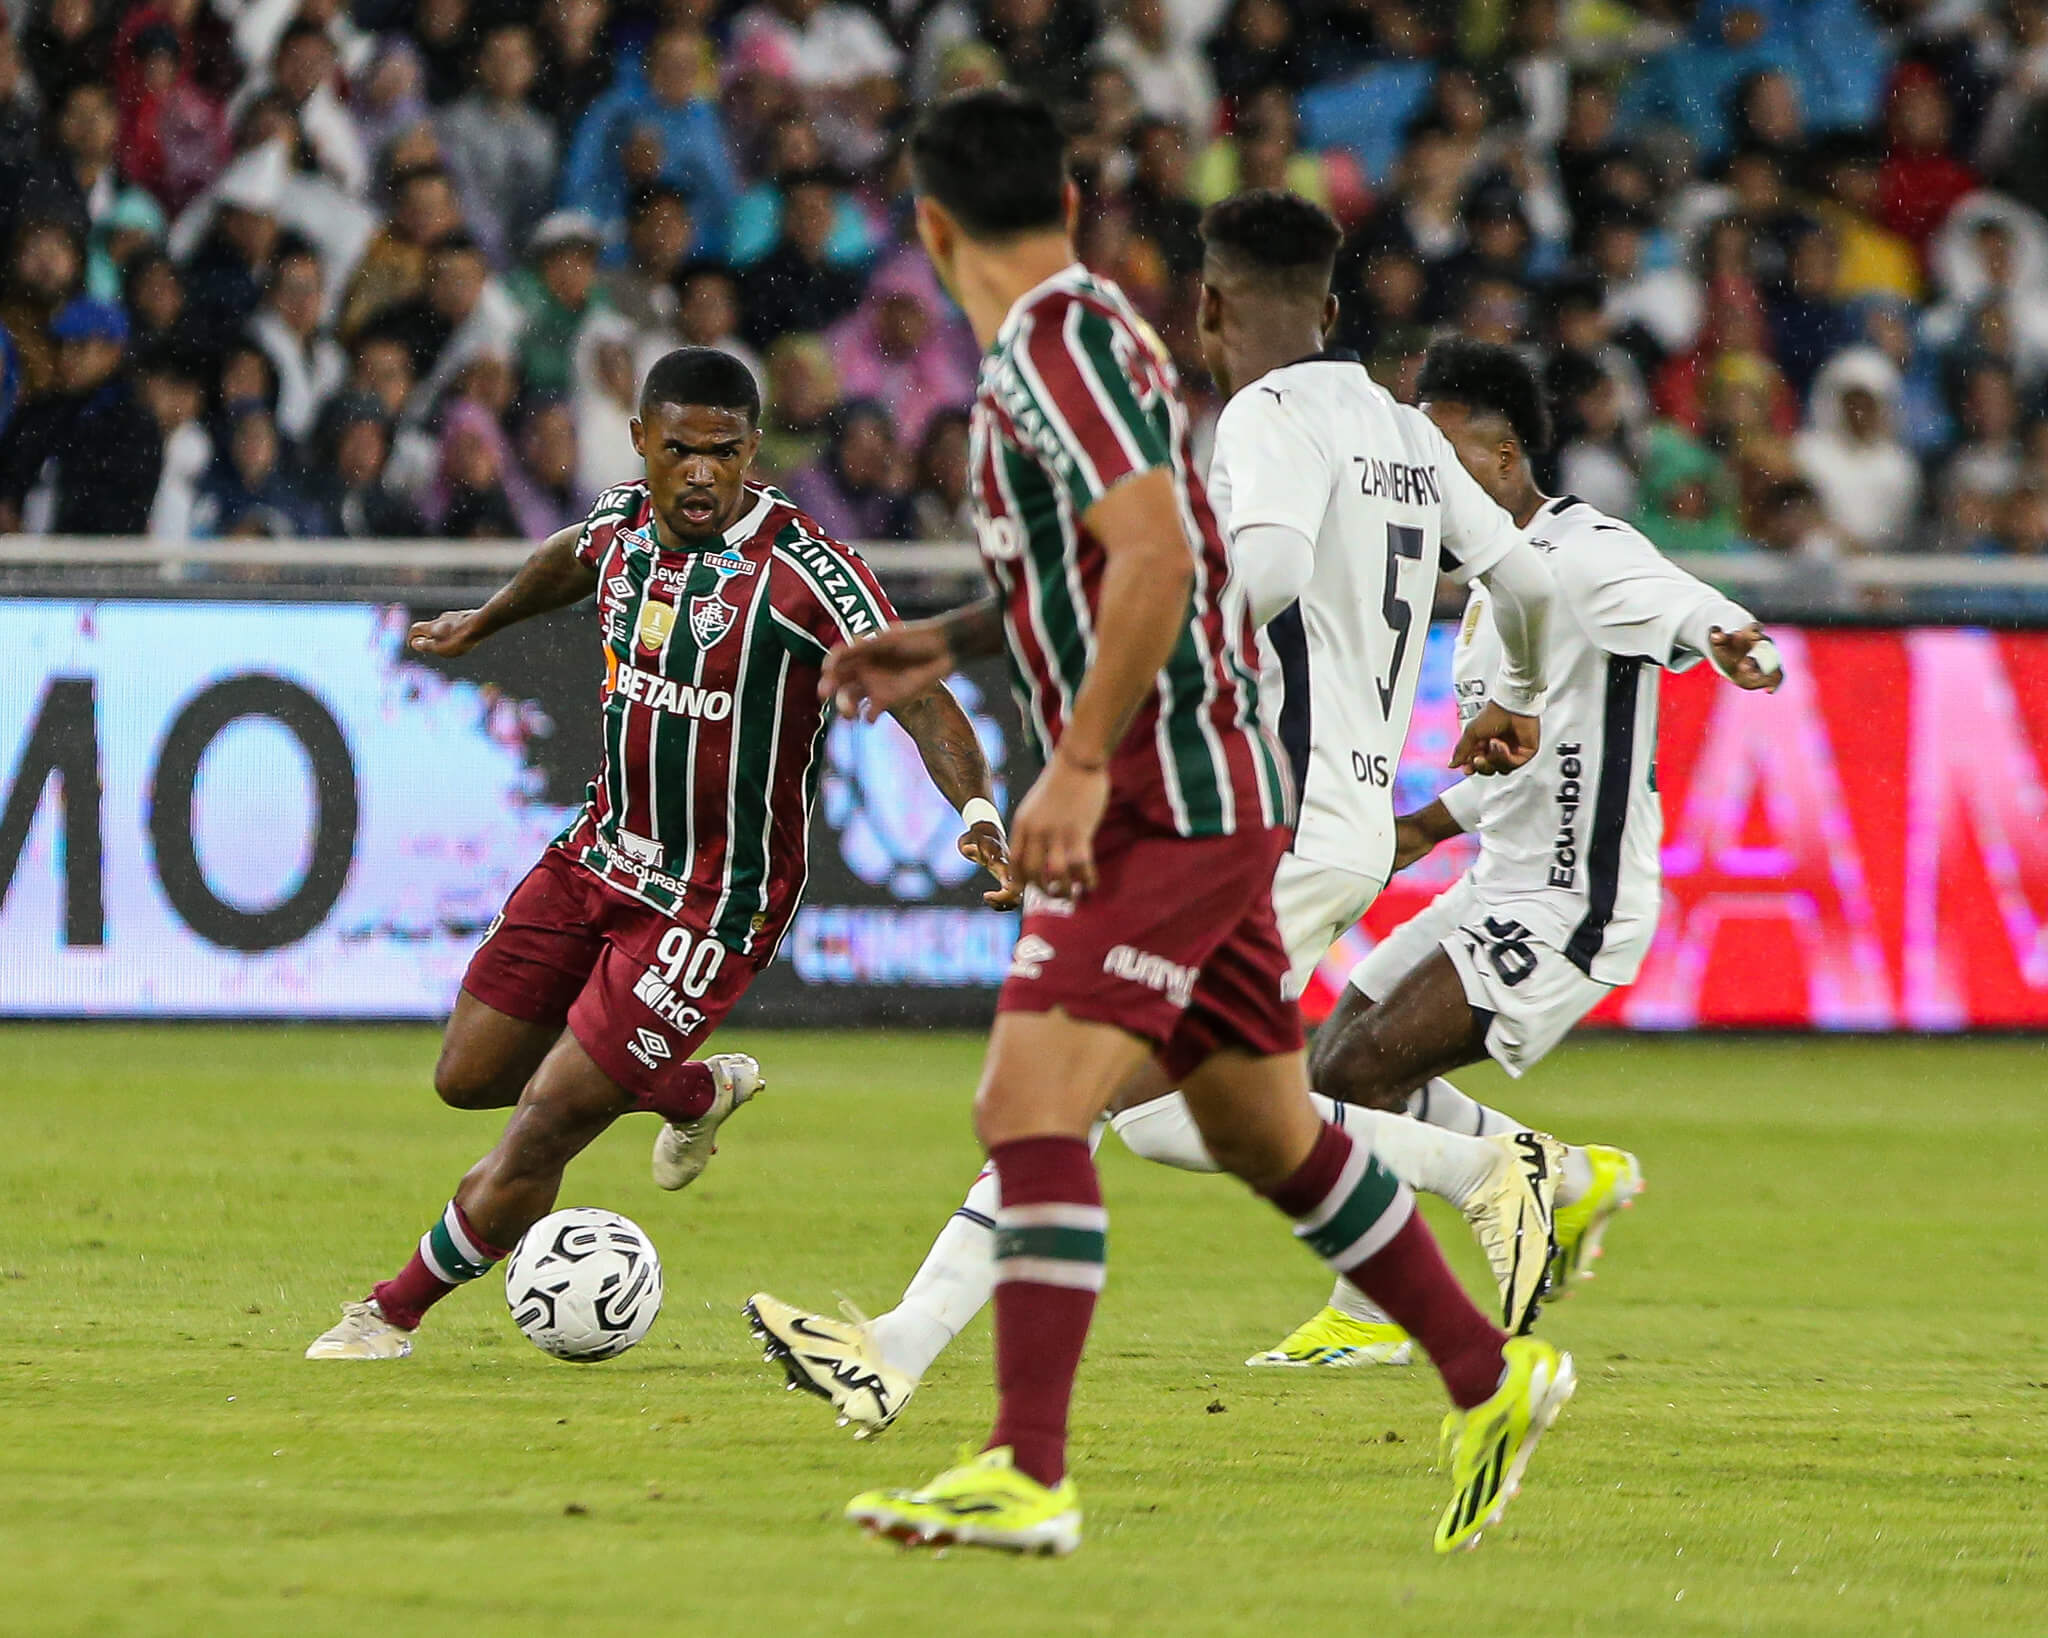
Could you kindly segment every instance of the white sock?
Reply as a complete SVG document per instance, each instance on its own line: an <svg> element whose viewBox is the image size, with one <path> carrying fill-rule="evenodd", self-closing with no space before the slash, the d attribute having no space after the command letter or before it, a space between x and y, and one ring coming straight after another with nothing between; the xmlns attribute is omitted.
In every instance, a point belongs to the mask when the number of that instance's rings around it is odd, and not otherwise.
<svg viewBox="0 0 2048 1638"><path fill-rule="evenodd" d="M1407 1104L1409 1114L1419 1121L1464 1135L1481 1138L1507 1134L1527 1129L1524 1124L1467 1096L1445 1079L1435 1078L1409 1097Z"/></svg>
<svg viewBox="0 0 2048 1638"><path fill-rule="evenodd" d="M1482 1139L1469 1137L1395 1113L1353 1107L1347 1111L1347 1128L1370 1148L1373 1157L1412 1188L1435 1194L1462 1208L1500 1160L1500 1150Z"/></svg>
<svg viewBox="0 0 2048 1638"><path fill-rule="evenodd" d="M1394 1324L1389 1315L1375 1305L1362 1290L1340 1276L1335 1283L1328 1305L1351 1318L1365 1324Z"/></svg>
<svg viewBox="0 0 2048 1638"><path fill-rule="evenodd" d="M1489 1137L1530 1129L1523 1123L1469 1097L1443 1078L1435 1078L1407 1099L1408 1111L1417 1121L1462 1134ZM1571 1205L1592 1186L1591 1167L1583 1148L1569 1145L1565 1161L1561 1169L1555 1202L1560 1207Z"/></svg>
<svg viewBox="0 0 2048 1638"><path fill-rule="evenodd" d="M869 1321L869 1331L886 1363L917 1381L991 1298L994 1281L994 1228L1000 1188L993 1167L985 1165L962 1203L942 1229L894 1309ZM1107 1122L1098 1119L1088 1136L1091 1154L1099 1145Z"/></svg>
<svg viewBox="0 0 2048 1638"><path fill-rule="evenodd" d="M1197 1124L1183 1096L1177 1092L1112 1116L1109 1122L1130 1151L1143 1158L1191 1172L1214 1173L1222 1171L1205 1146ZM1311 1094L1311 1102L1320 1118L1342 1126L1355 1122L1362 1111L1345 1109L1320 1094Z"/></svg>

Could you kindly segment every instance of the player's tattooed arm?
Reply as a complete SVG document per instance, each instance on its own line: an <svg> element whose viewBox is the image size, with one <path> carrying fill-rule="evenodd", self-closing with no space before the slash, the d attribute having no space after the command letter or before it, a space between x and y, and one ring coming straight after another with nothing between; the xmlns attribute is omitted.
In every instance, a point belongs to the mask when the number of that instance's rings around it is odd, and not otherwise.
<svg viewBox="0 0 2048 1638"><path fill-rule="evenodd" d="M575 556L584 525L577 523L550 535L531 555L512 580L479 608L445 613L432 620L413 624L408 643L413 650L452 659L468 652L494 633L527 618L581 601L597 587L597 572Z"/></svg>
<svg viewBox="0 0 2048 1638"><path fill-rule="evenodd" d="M983 811L994 814L992 774L970 718L943 682L891 708L891 714L911 737L935 786L957 810L966 810L972 801L987 804ZM957 843L961 854L991 872L999 886L983 895L991 908L1010 909L1021 899L1021 886L1010 877L1006 840L1001 825L984 819L970 824Z"/></svg>

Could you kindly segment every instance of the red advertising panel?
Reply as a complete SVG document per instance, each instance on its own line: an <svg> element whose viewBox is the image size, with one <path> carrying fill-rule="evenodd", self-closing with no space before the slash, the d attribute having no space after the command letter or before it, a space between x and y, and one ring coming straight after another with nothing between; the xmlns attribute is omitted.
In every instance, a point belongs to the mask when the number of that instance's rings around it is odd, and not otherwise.
<svg viewBox="0 0 2048 1638"><path fill-rule="evenodd" d="M1602 1006L1594 1020L1650 1030L1725 1027L1933 1031L2048 1025L2048 636L1947 629L1775 631L1789 679L1775 696L1737 692L1703 667L1665 680L1658 767L1665 817L1665 898L1655 943L1637 983ZM1309 1005L1324 1012L1356 955L1457 877L1473 845L1461 842L1396 880L1360 929L1326 963ZM1446 692L1432 687L1420 712L1401 797L1407 806L1436 785L1453 718Z"/></svg>

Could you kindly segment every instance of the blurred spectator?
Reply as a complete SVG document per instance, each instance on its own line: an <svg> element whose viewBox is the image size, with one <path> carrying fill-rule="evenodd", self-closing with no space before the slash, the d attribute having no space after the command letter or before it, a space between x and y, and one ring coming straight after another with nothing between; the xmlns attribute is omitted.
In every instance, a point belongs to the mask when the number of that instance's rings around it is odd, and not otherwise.
<svg viewBox="0 0 2048 1638"><path fill-rule="evenodd" d="M1651 541L1666 551L1724 551L1735 545L1737 520L1731 483L1724 466L1711 452L1676 426L1660 423L1646 437L1640 477L1639 504L1633 521Z"/></svg>
<svg viewBox="0 0 2048 1638"><path fill-rule="evenodd" d="M400 36L386 36L378 43L373 56L357 80L352 105L366 149L373 156L378 174L386 183L400 164L393 150L422 131L434 139L435 151L431 162L439 162L440 153L423 87L426 74L412 42Z"/></svg>
<svg viewBox="0 0 2048 1638"><path fill-rule="evenodd" d="M540 64L530 29L510 22L487 32L477 55L476 86L443 114L438 127L451 170L464 181L468 194L479 202L471 226L501 267L526 243L548 210L558 161L556 130L528 101Z"/></svg>
<svg viewBox="0 0 2048 1638"><path fill-rule="evenodd" d="M15 195L12 179L34 162L42 144L37 93L23 70L19 46L11 29L0 25L0 180L6 180L9 199ZM12 214L12 206L0 202L0 235L5 233Z"/></svg>
<svg viewBox="0 0 2048 1638"><path fill-rule="evenodd" d="M8 257L4 284L0 284L0 325L11 338L22 404L56 389L58 372L57 345L49 330L53 319L83 284L84 258L80 237L66 220L47 217L22 217L17 224Z"/></svg>
<svg viewBox="0 0 2048 1638"><path fill-rule="evenodd" d="M795 504L810 515L828 535L847 542L904 540L910 537L911 512L899 453L885 409L871 401L850 400L833 413L823 457L789 475L783 487Z"/></svg>
<svg viewBox="0 0 2048 1638"><path fill-rule="evenodd" d="M1195 44L1177 34L1165 0L1121 0L1115 11L1117 20L1104 32L1098 51L1103 60L1117 65L1128 75L1144 113L1151 118L1175 121L1189 131L1206 134L1214 127L1218 94L1208 67Z"/></svg>
<svg viewBox="0 0 2048 1638"><path fill-rule="evenodd" d="M118 304L123 296L127 265L164 242L166 223L154 200L140 188L125 188L94 222L88 240L86 293Z"/></svg>
<svg viewBox="0 0 2048 1638"><path fill-rule="evenodd" d="M946 334L944 300L924 259L905 253L875 277L857 310L833 328L827 337L841 389L848 398L874 400L885 409L899 437L908 445L920 441L930 417L944 409L965 405L974 396L975 364L972 349L955 346Z"/></svg>
<svg viewBox="0 0 2048 1638"><path fill-rule="evenodd" d="M870 10L835 0L757 0L740 11L732 25L730 51L734 72L759 72L813 91L844 88L875 77L892 78L902 62L902 54Z"/></svg>
<svg viewBox="0 0 2048 1638"><path fill-rule="evenodd" d="M189 537L199 485L214 459L213 441L203 418L206 396L204 359L174 345L139 352L138 378L142 399L155 421L162 443L162 464L148 512L147 532L153 539L175 541Z"/></svg>
<svg viewBox="0 0 2048 1638"><path fill-rule="evenodd" d="M1545 382L1555 415L1557 447L1557 487L1614 516L1627 518L1637 510L1637 481L1633 453L1628 446L1621 411L1621 393L1616 381L1587 353L1564 352L1551 362Z"/></svg>
<svg viewBox="0 0 2048 1638"><path fill-rule="evenodd" d="M402 420L417 383L409 349L400 339L371 332L359 338L352 349L347 391L372 399L379 407L391 432L384 480L397 491L410 496L422 489L431 475L436 451L434 440L421 429Z"/></svg>
<svg viewBox="0 0 2048 1638"><path fill-rule="evenodd" d="M1917 466L1895 431L1899 375L1889 360L1873 349L1857 348L1840 354L1823 369L1814 384L1808 424L1795 443L1799 467L1818 494L1829 523L1852 551L1892 550L1906 542L1920 497L1921 477Z"/></svg>
<svg viewBox="0 0 2048 1638"><path fill-rule="evenodd" d="M528 247L528 265L508 278L506 288L523 316L518 355L522 373L530 389L562 396L570 390L573 373L573 349L577 335L593 313L609 306L596 284L600 235L596 223L578 213L563 210L550 215L536 230Z"/></svg>
<svg viewBox="0 0 2048 1638"><path fill-rule="evenodd" d="M1146 119L1133 129L1133 175L1124 195L1133 233L1151 243L1167 276L1183 284L1201 265L1200 210L1190 196L1190 161L1187 129L1172 120Z"/></svg>
<svg viewBox="0 0 2048 1638"><path fill-rule="evenodd" d="M281 244L272 262L264 298L247 330L269 359L278 383L276 418L279 432L296 447L309 437L326 402L342 386L347 374L347 357L322 327L324 295L318 258L304 242L292 241Z"/></svg>
<svg viewBox="0 0 2048 1638"><path fill-rule="evenodd" d="M202 346L219 350L240 333L261 299L267 265L278 236L277 212L284 185L284 159L277 148L267 147L243 155L224 176L215 196L211 225L184 272L187 329Z"/></svg>
<svg viewBox="0 0 2048 1638"><path fill-rule="evenodd" d="M583 328L575 344L573 406L578 457L578 482L590 494L638 474L639 461L632 444L630 425L637 413L639 377L635 352L636 335L631 326L617 314L603 313Z"/></svg>
<svg viewBox="0 0 2048 1638"><path fill-rule="evenodd" d="M974 539L973 500L970 485L968 412L960 409L945 409L930 417L914 463L911 500L911 532L916 539L933 542L962 542Z"/></svg>
<svg viewBox="0 0 2048 1638"><path fill-rule="evenodd" d="M1839 265L1833 234L1820 224L1807 224L1795 241L1789 261L1787 282L1769 299L1769 327L1774 355L1795 395L1804 403L1813 379L1823 363L1858 340L1861 327L1848 305L1836 299Z"/></svg>
<svg viewBox="0 0 2048 1638"><path fill-rule="evenodd" d="M91 297L71 299L48 327L57 352L54 388L23 406L0 438L0 529L83 535L135 535L146 530L162 457L162 434L125 362L127 322L119 306Z"/></svg>
<svg viewBox="0 0 2048 1638"><path fill-rule="evenodd" d="M2000 549L2012 555L2038 558L2048 555L2048 485L2034 479L2022 485L2009 496L2001 510L1997 542Z"/></svg>
<svg viewBox="0 0 2048 1638"><path fill-rule="evenodd" d="M541 66L532 91L532 103L561 131L573 130L592 103L611 87L615 75L610 55L604 48L607 0L546 0L540 9Z"/></svg>
<svg viewBox="0 0 2048 1638"><path fill-rule="evenodd" d="M1697 8L1687 38L1652 57L1632 79L1622 105L1623 126L1666 125L1682 131L1699 152L1711 158L1721 156L1730 145L1729 115L1735 89L1750 75L1790 66L1790 52L1770 37L1763 4L1705 4Z"/></svg>
<svg viewBox="0 0 2048 1638"><path fill-rule="evenodd" d="M260 401L244 400L226 406L224 437L213 466L201 484L193 515L193 532L198 535L279 538L318 534L322 520L316 508L309 505L291 478L271 411Z"/></svg>
<svg viewBox="0 0 2048 1638"><path fill-rule="evenodd" d="M513 467L512 452L496 419L480 406L462 400L449 410L442 435L437 475L422 508L434 533L451 538L519 538L523 532L505 483Z"/></svg>
<svg viewBox="0 0 2048 1638"><path fill-rule="evenodd" d="M1841 540L1829 526L1813 488L1795 477L1778 483L1763 497L1754 534L1755 545L1782 565L1783 577L1773 591L1774 602L1806 615L1819 615L1841 611L1848 603L1847 588L1839 573L1839 563L1844 551Z"/></svg>
<svg viewBox="0 0 2048 1638"><path fill-rule="evenodd" d="M1010 81L1038 94L1057 109L1071 109L1083 99L1086 73L1099 22L1094 8L1080 0L977 0L979 38L1002 56Z"/></svg>
<svg viewBox="0 0 2048 1638"><path fill-rule="evenodd" d="M726 216L737 196L738 185L719 114L702 83L703 37L692 28L668 28L656 35L647 48L644 79L617 85L590 106L576 129L559 184L559 201L564 207L586 212L609 230L623 222L631 187L661 179L683 192L709 241L722 244Z"/></svg>
<svg viewBox="0 0 2048 1638"><path fill-rule="evenodd" d="M677 305L673 327L674 340L681 345L717 348L740 359L759 381L762 373L761 359L739 335L740 304L736 276L720 263L706 261L686 265L674 276Z"/></svg>
<svg viewBox="0 0 2048 1638"><path fill-rule="evenodd" d="M529 512L524 521L527 533L535 539L585 517L596 494L584 488L579 477L575 417L570 405L562 398L543 396L528 399L519 419L518 458L530 488Z"/></svg>
<svg viewBox="0 0 2048 1638"><path fill-rule="evenodd" d="M754 266L746 279L742 331L752 346L763 349L780 333L822 330L853 308L861 298L861 280L831 259L830 242L836 214L836 193L829 175L813 172L786 179L780 238L773 249Z"/></svg>
<svg viewBox="0 0 2048 1638"><path fill-rule="evenodd" d="M123 274L122 302L130 319L132 341L138 352L155 350L159 345L180 338L185 301L183 281L172 259L159 250L146 250L131 260Z"/></svg>
<svg viewBox="0 0 2048 1638"><path fill-rule="evenodd" d="M1992 314L2003 327L2012 364L2031 388L2048 376L2048 224L2015 202L1990 194L1972 195L1954 211L1936 239L1932 253L1937 279L1947 298L1924 317L1921 328L1925 342L1939 353L1954 353L1965 348Z"/></svg>
<svg viewBox="0 0 2048 1638"><path fill-rule="evenodd" d="M1211 143L1196 166L1194 192L1197 202L1205 206L1249 187L1284 188L1331 209L1334 195L1324 156L1300 150L1298 120L1293 99L1278 87L1267 87L1251 93L1239 114L1234 132ZM1350 170L1346 188L1354 197L1364 189L1348 162L1337 162L1337 168ZM1457 198L1446 196L1446 211L1454 215Z"/></svg>
<svg viewBox="0 0 2048 1638"><path fill-rule="evenodd" d="M106 84L112 77L112 30L96 0L34 0L32 18L23 34L24 61L46 108L60 107L74 87L86 83Z"/></svg>
<svg viewBox="0 0 2048 1638"><path fill-rule="evenodd" d="M1269 85L1293 91L1304 87L1309 81L1308 55L1300 37L1300 23L1288 0L1233 0L1223 26L1207 46L1219 92L1234 103Z"/></svg>
<svg viewBox="0 0 2048 1638"><path fill-rule="evenodd" d="M226 414L236 405L246 402L259 403L274 414L277 397L277 379L268 357L251 339L235 341L219 359L214 374L214 399L224 427Z"/></svg>
<svg viewBox="0 0 2048 1638"><path fill-rule="evenodd" d="M1873 294L1917 301L1922 288L1916 247L1881 221L1881 186L1877 153L1861 134L1841 133L1830 139L1818 162L1824 195L1815 207L1820 220L1833 230L1838 248L1837 295L1846 301Z"/></svg>
<svg viewBox="0 0 2048 1638"><path fill-rule="evenodd" d="M419 0L413 8L409 35L424 71L425 93L434 105L445 105L460 96L467 87L469 61L475 37L471 0Z"/></svg>
<svg viewBox="0 0 2048 1638"><path fill-rule="evenodd" d="M343 538L372 539L414 537L424 532L424 521L416 509L387 480L393 422L376 398L344 392L327 405L314 438L307 476L307 500L318 516L320 533Z"/></svg>
<svg viewBox="0 0 2048 1638"><path fill-rule="evenodd" d="M446 237L429 252L425 289L421 295L385 310L375 321L378 332L404 342L419 380L406 413L412 420L426 416L443 389L469 360L488 350L510 353L519 343L523 323L520 308L492 276L480 245L465 233Z"/></svg>
<svg viewBox="0 0 2048 1638"><path fill-rule="evenodd" d="M680 192L663 184L652 184L637 191L628 206L625 264L599 274L597 287L606 303L641 331L666 331L675 321L678 298L675 282L695 233L687 202Z"/></svg>
<svg viewBox="0 0 2048 1638"><path fill-rule="evenodd" d="M2021 416L2019 399L2011 373L1996 363L1981 360L1961 372L1957 395L1958 419L1963 437L1943 467L1940 493L1948 497L1963 489L2001 501L2018 487L2023 477L2023 453L2019 435Z"/></svg>
<svg viewBox="0 0 2048 1638"><path fill-rule="evenodd" d="M814 461L823 453L831 415L841 399L837 379L825 341L816 335L784 334L767 349L763 363L765 398L761 444L757 459L766 471L780 479Z"/></svg>
<svg viewBox="0 0 2048 1638"><path fill-rule="evenodd" d="M1956 204L1977 185L1973 171L1952 149L1953 111L1947 94L1931 71L1920 64L1903 67L1895 83L1886 117L1888 146L1879 174L1880 218L1917 249L1923 249Z"/></svg>
<svg viewBox="0 0 2048 1638"><path fill-rule="evenodd" d="M770 127L766 175L744 192L734 207L728 226L725 258L734 266L745 267L760 261L774 248L780 236L787 190L808 180L833 180L815 124L803 114L792 114ZM871 260L875 249L875 230L848 190L835 190L832 227L826 242L826 257L836 265L853 268Z"/></svg>
<svg viewBox="0 0 2048 1638"><path fill-rule="evenodd" d="M349 284L339 326L342 337L351 338L385 309L417 296L424 283L430 249L463 228L453 180L446 170L433 166L402 171L391 180L395 207L391 219L369 245Z"/></svg>

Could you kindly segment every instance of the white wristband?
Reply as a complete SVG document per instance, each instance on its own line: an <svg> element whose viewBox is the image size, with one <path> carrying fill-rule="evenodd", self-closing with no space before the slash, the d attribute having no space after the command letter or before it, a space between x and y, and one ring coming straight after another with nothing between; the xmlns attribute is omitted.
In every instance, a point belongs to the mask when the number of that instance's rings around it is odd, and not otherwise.
<svg viewBox="0 0 2048 1638"><path fill-rule="evenodd" d="M971 830L975 825L985 823L993 826L999 835L1006 835L1002 817L993 803L985 798L977 797L969 800L960 811L963 823Z"/></svg>

